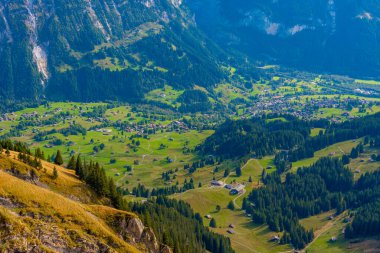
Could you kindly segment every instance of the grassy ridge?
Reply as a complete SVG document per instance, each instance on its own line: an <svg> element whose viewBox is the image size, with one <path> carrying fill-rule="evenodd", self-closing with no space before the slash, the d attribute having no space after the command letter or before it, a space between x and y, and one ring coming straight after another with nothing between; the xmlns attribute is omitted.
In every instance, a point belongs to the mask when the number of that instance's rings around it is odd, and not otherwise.
<svg viewBox="0 0 380 253"><path fill-rule="evenodd" d="M12 224L12 230L8 230L2 231L2 238L13 238L0 246L0 249L8 247L15 249L19 249L22 245L20 238L15 235L19 234L25 240L36 243L36 245L43 246L35 231L39 230L41 234L44 234L61 241L67 243L65 247L72 248L84 246L82 239L95 244L101 243L107 245L113 241L112 248L120 252L139 252L139 250L122 240L107 223L106 217L118 216L123 215L128 219L137 217L133 214L104 206L83 204L77 200L90 200L97 201L90 189L72 175L72 173L61 167L43 162L44 169L40 170L38 174L41 180L37 185L17 178L5 172L5 168L9 169L8 164L12 163L15 168L21 172L32 169L29 166L23 165L12 158L15 153L12 153L10 158L0 154L0 162L1 166L0 175L0 197L3 201L3 206L0 206L0 220L8 224ZM52 167L56 167L59 175L57 179L51 179ZM47 252L52 251L51 247Z"/></svg>

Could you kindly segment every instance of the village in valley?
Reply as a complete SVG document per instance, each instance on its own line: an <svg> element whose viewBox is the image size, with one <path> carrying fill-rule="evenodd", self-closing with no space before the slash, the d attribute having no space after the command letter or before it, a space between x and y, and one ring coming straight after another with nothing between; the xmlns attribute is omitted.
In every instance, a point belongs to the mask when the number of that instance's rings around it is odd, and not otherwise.
<svg viewBox="0 0 380 253"><path fill-rule="evenodd" d="M9 138L26 143L33 149L40 148L46 157L54 157L57 150L61 151L65 163L73 156L80 156L87 161L98 161L104 168L107 175L113 178L118 189L128 201L147 201L153 193L164 189L170 191L170 198L187 201L195 211L199 212L213 231L230 237L233 246L241 252L252 252L248 248L257 248L261 252L285 252L293 250L288 246L280 244L281 234L271 231L265 226L253 224L251 215L242 209L244 201L251 191L261 186L263 174L269 174L276 171L273 155L264 157L250 156L242 163L236 160L219 161L216 157L202 156L198 151L199 146L208 138L215 133L215 129L227 119L239 119L262 118L271 115L266 121L287 121L285 115L291 115L299 119L309 120L326 119L333 123L337 123L380 112L380 99L372 93L353 91L345 92L338 87L328 88L317 83L296 81L290 86L286 79L280 77L277 81L260 82L251 88L237 87L225 83L215 88L215 94L202 89L209 97L210 107L208 111L189 113L178 112L181 105L178 100L183 91L166 86L148 93L146 97L148 104L108 103L59 103L51 102L0 115L0 135L4 138ZM322 156L337 157L349 153L360 141L353 140L331 146L316 153L316 158L306 159L294 163L291 170L310 165ZM330 243L341 240L341 231L347 215L328 219L333 214L325 213L321 216L300 221L311 228L316 222L312 219L320 219L319 223L326 225L335 224L339 231L330 234L326 241ZM378 162L371 158L373 150L368 150L350 164L356 178L377 166ZM322 127L311 130L311 137L323 133ZM238 174L236 168L240 169Z"/></svg>

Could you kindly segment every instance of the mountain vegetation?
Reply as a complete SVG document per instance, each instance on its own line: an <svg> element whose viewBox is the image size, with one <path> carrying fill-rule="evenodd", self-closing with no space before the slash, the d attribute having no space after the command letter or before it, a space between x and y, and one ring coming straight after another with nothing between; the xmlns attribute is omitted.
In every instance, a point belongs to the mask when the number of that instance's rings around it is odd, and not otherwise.
<svg viewBox="0 0 380 253"><path fill-rule="evenodd" d="M32 187L38 189L38 182L42 181L48 185L67 184L68 178L75 182L73 187L78 189L79 185L81 189L74 194L80 194L74 198L82 199L86 192L94 196L88 201L92 204L108 203L117 208L132 211L126 212L103 206L91 206L85 207L91 209L90 213L105 221L115 234L120 235L129 243L124 243L122 247L117 244L122 239L108 239L114 242L112 247L116 248L118 252L194 252L233 252L229 239L208 230L203 224L201 216L193 211L189 205L182 201L170 200L161 196L144 203L126 203L117 189L113 179L106 176L103 168L97 163L82 161L80 156L72 157L68 165L71 170L42 161L44 154L38 149L34 152L40 157L33 157L29 149L23 143L6 140L0 140L1 151L0 155L0 176L9 183L13 183L12 179L5 179L9 177L21 178L18 181L27 180L32 182L19 183L32 185L24 188ZM2 249L18 249L21 244L17 244L18 237L10 237L11 241L1 245ZM0 208L15 208L8 198L0 193ZM4 213L0 212L0 222L7 224L12 221L6 216L11 210L4 209ZM80 243L78 237L73 247L81 246L82 252L90 252L88 248L92 241L87 244ZM63 202L61 194L55 186L56 191L51 197ZM37 241L37 247L49 248L47 242ZM64 191L63 195L67 195L72 186L62 185ZM4 187L6 192L13 188L1 181L0 187ZM112 248L99 242L97 246L101 252L105 248ZM71 202L68 206L75 210L82 206L78 202L75 208ZM64 240L58 235L51 235L52 240ZM45 209L37 208L41 211L54 211L47 205ZM68 219L62 213L58 213L62 221ZM91 225L98 230L104 223ZM86 215L82 219L93 220L92 216ZM147 228L137 218L135 214L139 215ZM10 169L1 170L7 167L6 163L12 164ZM33 194L22 197L34 199ZM6 236L1 233L0 240L5 240ZM40 200L46 204L49 199L44 198ZM42 189L36 190L36 194L41 194ZM12 202L19 201L16 195ZM45 233L44 227L39 233ZM14 229L5 232L14 233ZM20 161L28 166L20 165ZM165 242L162 246L157 242ZM17 151L17 158L10 155L15 155ZM66 245L64 241L60 244Z"/></svg>
<svg viewBox="0 0 380 253"><path fill-rule="evenodd" d="M240 0L238 5L234 0L197 0L186 2L195 14L195 21L209 36L223 46L228 46L247 54L253 59L262 62L285 65L301 69L311 70L315 72L325 72L377 78L380 76L378 59L380 44L377 38L380 32L380 9L377 1L345 1L325 0L321 1L307 0L280 0L276 1L254 0Z"/></svg>
<svg viewBox="0 0 380 253"><path fill-rule="evenodd" d="M306 158L313 157L315 151L319 150L335 143L361 137L368 136L376 137L380 130L379 119L380 113L337 124L331 124L324 120L316 121L302 121L289 117L287 121L268 121L264 118L255 118L248 120L227 121L219 127L213 135L206 139L198 149L207 154L213 154L221 157L230 158L236 158L248 155L253 155L257 157L268 155L276 154L276 163L282 170L286 166L283 162L294 162ZM310 132L312 127L323 127L327 130L316 136L310 136Z"/></svg>
<svg viewBox="0 0 380 253"><path fill-rule="evenodd" d="M6 101L21 100L37 100L47 98L58 100L92 101L97 100L129 100L142 98L144 93L167 84L180 88L189 88L196 84L207 87L218 82L223 76L218 64L223 57L222 51L196 29L185 6L182 6L180 1L132 1L126 2L119 0L106 1L102 0L82 1L75 0L43 1L26 0L14 2L1 0L0 5L0 65L3 66L0 71L0 97Z"/></svg>
<svg viewBox="0 0 380 253"><path fill-rule="evenodd" d="M133 212L137 213L143 218L144 222L154 229L164 243L172 247L174 252L204 252L227 253L231 253L235 251L231 248L230 240L228 238L212 232L203 226L202 218L198 213L194 213L189 204L182 201L172 200L161 196L152 201L145 204L131 203L130 207Z"/></svg>
<svg viewBox="0 0 380 253"><path fill-rule="evenodd" d="M337 214L341 214L345 210L350 209L354 210L359 207L357 211L352 212L353 222L347 225L347 230L346 237L351 238L361 236L367 236L378 235L380 232L375 225L379 222L378 215L379 188L378 183L379 175L379 171L363 175L356 183L354 182L353 173L344 166L340 159L322 158L311 166L300 169L294 174L290 173L286 175L285 183L283 183L278 172L268 175L265 181L266 185L265 187L252 191L248 198L248 203L245 203L245 208L247 212L252 214L252 218L254 222L268 224L270 229L276 232L284 231L281 243L290 243L298 249L304 248L308 243L312 241L314 236L312 231L305 230L299 223L299 219L306 218L317 214L335 209Z"/></svg>

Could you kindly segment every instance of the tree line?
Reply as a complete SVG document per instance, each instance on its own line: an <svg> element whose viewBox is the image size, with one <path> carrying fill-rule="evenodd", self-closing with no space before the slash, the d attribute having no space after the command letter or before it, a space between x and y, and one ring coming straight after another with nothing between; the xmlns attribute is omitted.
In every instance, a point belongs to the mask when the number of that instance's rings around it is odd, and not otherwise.
<svg viewBox="0 0 380 253"><path fill-rule="evenodd" d="M174 253L202 252L225 253L233 253L234 251L231 246L230 239L221 235L214 233L204 226L201 215L198 213L194 213L189 204L188 204L183 201L172 200L162 196L159 196L151 199L145 203L132 202L128 205L131 211L138 214L146 225L152 228L160 241L172 248Z"/></svg>
<svg viewBox="0 0 380 253"><path fill-rule="evenodd" d="M345 235L349 238L357 236L380 234L380 231L374 226L380 222L379 208L379 204L375 204L380 200L380 171L363 174L355 184L353 174L344 164L341 159L325 157L320 159L314 164L309 167L301 168L295 173L289 173L286 175L285 182L282 182L279 171L265 176L265 187L253 190L248 197L243 202L243 207L247 213L251 214L254 222L261 224L267 224L272 231L280 232L284 232L280 242L284 244L290 243L297 249L302 249L313 240L313 230L307 230L300 225L299 220L305 218L334 209L336 209L337 215L348 209L352 209L353 222L347 226L348 235Z"/></svg>

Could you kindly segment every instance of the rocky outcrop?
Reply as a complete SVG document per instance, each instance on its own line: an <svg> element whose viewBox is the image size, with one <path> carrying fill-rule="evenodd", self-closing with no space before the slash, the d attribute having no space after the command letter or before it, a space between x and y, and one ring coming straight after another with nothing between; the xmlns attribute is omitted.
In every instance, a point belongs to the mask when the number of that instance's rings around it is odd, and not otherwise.
<svg viewBox="0 0 380 253"><path fill-rule="evenodd" d="M140 240L144 231L144 227L145 228L141 220L137 218L132 218L127 221L127 225L124 229L124 219L123 221L121 229L122 229L122 235L131 235L133 240Z"/></svg>
<svg viewBox="0 0 380 253"><path fill-rule="evenodd" d="M149 252L156 253L161 252L161 246L158 241L155 235L153 230L150 228L145 228L141 236L140 241L151 251Z"/></svg>
<svg viewBox="0 0 380 253"><path fill-rule="evenodd" d="M125 216L119 221L119 225L117 229L119 233L123 238L123 239L136 244L141 245L150 253L170 253L173 251L166 245L164 245L159 242L152 228L146 227L144 225L140 219L136 217L130 218Z"/></svg>
<svg viewBox="0 0 380 253"><path fill-rule="evenodd" d="M54 192L48 187L44 187L41 182L35 182L38 173L43 183L46 183L43 169L32 173L30 167L16 163L9 169L0 162L0 252L10 253L23 252L30 253L49 252L72 253L133 253L137 252L158 253L171 253L170 248L161 244L151 228L145 227L142 221L135 214L103 205L87 204L70 199L60 194L57 187ZM63 175L54 182L60 181L64 179ZM82 183L78 180L78 184Z"/></svg>

